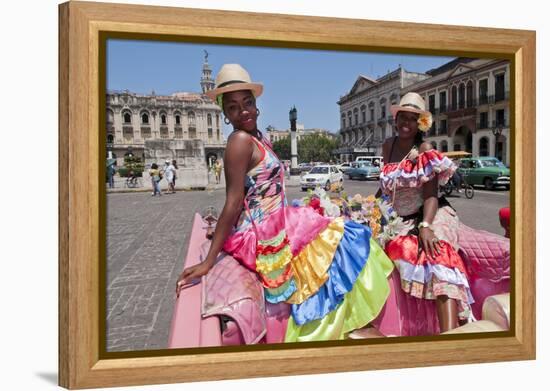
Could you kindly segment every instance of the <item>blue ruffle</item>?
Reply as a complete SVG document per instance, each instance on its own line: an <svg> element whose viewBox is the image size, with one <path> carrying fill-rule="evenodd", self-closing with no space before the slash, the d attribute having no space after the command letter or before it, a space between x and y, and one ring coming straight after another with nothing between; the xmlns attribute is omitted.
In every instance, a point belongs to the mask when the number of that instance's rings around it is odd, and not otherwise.
<svg viewBox="0 0 550 391"><path fill-rule="evenodd" d="M371 233L370 228L352 221L347 221L344 225L344 234L336 250L335 256L328 271L328 279L319 291L300 304L295 304L291 306L291 311L294 321L298 325L302 325L313 320L320 319L335 309L344 300L344 295L350 291L364 266L366 265L370 250L370 241Z"/></svg>
<svg viewBox="0 0 550 391"><path fill-rule="evenodd" d="M288 281L287 287L281 294L277 295L272 294L269 289L264 289L265 300L271 303L276 304L287 300L297 289L296 284L294 278L291 277Z"/></svg>

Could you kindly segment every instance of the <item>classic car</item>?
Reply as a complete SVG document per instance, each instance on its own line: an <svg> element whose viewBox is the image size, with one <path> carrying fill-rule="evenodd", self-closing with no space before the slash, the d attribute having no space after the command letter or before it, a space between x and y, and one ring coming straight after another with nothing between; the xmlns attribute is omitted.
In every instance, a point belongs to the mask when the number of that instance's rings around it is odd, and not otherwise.
<svg viewBox="0 0 550 391"><path fill-rule="evenodd" d="M459 171L463 176L466 182L471 185L481 185L490 190L498 186L503 186L508 190L510 186L510 170L501 161L494 157L472 157L468 158L463 158L459 160Z"/></svg>
<svg viewBox="0 0 550 391"><path fill-rule="evenodd" d="M346 173L346 174L350 180L357 179L378 179L380 176L380 168L376 166L369 162L363 161L365 162L354 162L351 167Z"/></svg>

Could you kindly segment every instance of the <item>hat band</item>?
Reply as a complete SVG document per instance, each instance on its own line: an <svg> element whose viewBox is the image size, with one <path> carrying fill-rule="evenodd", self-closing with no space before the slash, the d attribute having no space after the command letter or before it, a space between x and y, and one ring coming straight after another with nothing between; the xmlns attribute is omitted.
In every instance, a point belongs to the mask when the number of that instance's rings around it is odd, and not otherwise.
<svg viewBox="0 0 550 391"><path fill-rule="evenodd" d="M419 110L423 111L424 110L420 108L420 107L416 105L411 103L406 103L408 104L404 104L400 107L411 107L416 109Z"/></svg>
<svg viewBox="0 0 550 391"><path fill-rule="evenodd" d="M236 84L240 83L242 84L247 83L246 81L238 80L232 80L225 82L218 85L217 88L221 88L232 84Z"/></svg>

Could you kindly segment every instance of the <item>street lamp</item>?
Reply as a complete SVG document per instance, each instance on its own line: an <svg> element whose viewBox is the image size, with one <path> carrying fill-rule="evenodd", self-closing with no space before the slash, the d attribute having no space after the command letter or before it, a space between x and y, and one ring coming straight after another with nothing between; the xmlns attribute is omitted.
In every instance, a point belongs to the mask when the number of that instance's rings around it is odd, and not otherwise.
<svg viewBox="0 0 550 391"><path fill-rule="evenodd" d="M296 128L297 114L297 110L294 105L293 107L289 112L289 117L291 128L290 127L291 133L291 162L290 175L299 175L300 173L298 167L298 161L297 163L298 156L297 151Z"/></svg>
<svg viewBox="0 0 550 391"><path fill-rule="evenodd" d="M498 140L503 131L502 125L498 124L496 124L496 121L493 121L493 123L492 132L495 137L495 145L494 154L496 158L498 158L497 153Z"/></svg>

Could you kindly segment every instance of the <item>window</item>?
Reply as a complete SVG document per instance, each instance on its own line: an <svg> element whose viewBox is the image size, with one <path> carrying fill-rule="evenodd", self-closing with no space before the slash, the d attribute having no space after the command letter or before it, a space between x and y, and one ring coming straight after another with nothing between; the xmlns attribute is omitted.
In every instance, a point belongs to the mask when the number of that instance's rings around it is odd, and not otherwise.
<svg viewBox="0 0 550 391"><path fill-rule="evenodd" d="M163 114L161 116L161 123L162 125L166 125L167 121L166 123L166 116L167 115Z"/></svg>
<svg viewBox="0 0 550 391"><path fill-rule="evenodd" d="M429 103L429 111L433 114L435 114L435 95L429 95L429 99L428 97Z"/></svg>
<svg viewBox="0 0 550 391"><path fill-rule="evenodd" d="M374 119L374 108L371 108L370 111L370 120L373 121Z"/></svg>
<svg viewBox="0 0 550 391"><path fill-rule="evenodd" d="M484 79L479 81L479 103L480 105L487 104L488 102L488 79Z"/></svg>
<svg viewBox="0 0 550 391"><path fill-rule="evenodd" d="M496 111L496 126L505 126L505 110L503 109L501 109Z"/></svg>
<svg viewBox="0 0 550 391"><path fill-rule="evenodd" d="M141 117L142 121L142 124L149 124L149 115L147 113L143 113Z"/></svg>
<svg viewBox="0 0 550 391"><path fill-rule="evenodd" d="M218 127L217 132L217 140L220 140L220 130Z"/></svg>
<svg viewBox="0 0 550 391"><path fill-rule="evenodd" d="M487 129L488 127L488 112L480 112L480 117L479 128L482 129Z"/></svg>
<svg viewBox="0 0 550 391"><path fill-rule="evenodd" d="M466 92L466 100L467 98L466 106L469 108L474 106L473 88L473 84L471 80L467 83Z"/></svg>
<svg viewBox="0 0 550 391"><path fill-rule="evenodd" d="M176 115L175 117L176 125L181 125L181 122L180 115Z"/></svg>
<svg viewBox="0 0 550 391"><path fill-rule="evenodd" d="M114 136L112 134L108 134L107 137L107 143L109 144L113 144L114 140Z"/></svg>
<svg viewBox="0 0 550 391"><path fill-rule="evenodd" d="M207 124L210 128L212 125L212 118L211 114L207 114Z"/></svg>
<svg viewBox="0 0 550 391"><path fill-rule="evenodd" d="M358 120L358 110L356 107L354 110L354 117L355 125L358 125L359 121Z"/></svg>
<svg viewBox="0 0 550 391"><path fill-rule="evenodd" d="M465 107L465 88L464 84L460 84L458 92L459 96L458 99L459 105L459 109L461 109Z"/></svg>
<svg viewBox="0 0 550 391"><path fill-rule="evenodd" d="M447 100L447 96L446 91L444 91L439 93L439 101L440 111L442 112L446 112Z"/></svg>
<svg viewBox="0 0 550 391"><path fill-rule="evenodd" d="M196 139L196 128L192 127L193 128L189 128L189 139Z"/></svg>
<svg viewBox="0 0 550 391"><path fill-rule="evenodd" d="M381 107L381 118L386 118L386 106L384 103Z"/></svg>
<svg viewBox="0 0 550 391"><path fill-rule="evenodd" d="M210 140L213 136L213 131L211 127L209 127L208 130L208 137Z"/></svg>
<svg viewBox="0 0 550 391"><path fill-rule="evenodd" d="M439 135L442 135L446 133L447 131L447 120L445 119L440 121Z"/></svg>
<svg viewBox="0 0 550 391"><path fill-rule="evenodd" d="M441 143L441 152L448 152L448 144L446 140L443 140Z"/></svg>
<svg viewBox="0 0 550 391"><path fill-rule="evenodd" d="M218 115L216 115L216 126L218 129L220 126L220 116ZM219 133L219 128L218 130Z"/></svg>
<svg viewBox="0 0 550 391"><path fill-rule="evenodd" d="M496 102L501 101L505 99L505 91L504 78L504 74L500 74L495 76L495 100Z"/></svg>
<svg viewBox="0 0 550 391"><path fill-rule="evenodd" d="M366 106L364 105L362 106L361 106L362 122L363 123L365 123L367 121L366 118Z"/></svg>
<svg viewBox="0 0 550 391"><path fill-rule="evenodd" d="M124 123L126 124L130 124L131 122L131 117L130 113L124 113Z"/></svg>
<svg viewBox="0 0 550 391"><path fill-rule="evenodd" d="M455 144L454 145L453 150L456 151L460 151L461 149L461 144L457 144L459 143Z"/></svg>
<svg viewBox="0 0 550 391"><path fill-rule="evenodd" d="M489 142L488 138L484 137L482 137L479 142L479 156L489 156Z"/></svg>

